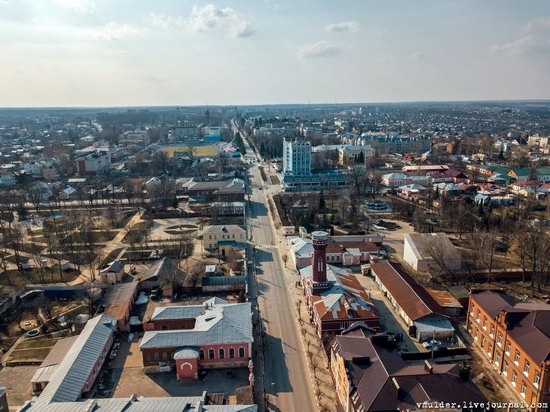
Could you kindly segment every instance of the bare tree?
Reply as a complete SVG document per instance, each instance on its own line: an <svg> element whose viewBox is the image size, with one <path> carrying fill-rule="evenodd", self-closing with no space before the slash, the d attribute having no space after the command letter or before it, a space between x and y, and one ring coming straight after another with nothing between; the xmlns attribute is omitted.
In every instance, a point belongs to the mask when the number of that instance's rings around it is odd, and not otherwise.
<svg viewBox="0 0 550 412"><path fill-rule="evenodd" d="M540 225L534 225L529 227L523 227L516 231L516 239L515 252L519 259L524 275L524 280L527 271L531 272L531 283L533 287L536 285L540 293L541 286L547 284L550 267L550 237Z"/></svg>
<svg viewBox="0 0 550 412"><path fill-rule="evenodd" d="M455 258L452 254L453 252L447 249L444 242L440 242L435 236L433 239L426 242L422 245L422 248L432 260L434 264L430 265L430 269L436 273L438 277L441 277L449 281L453 284L457 283L459 271L453 263Z"/></svg>
<svg viewBox="0 0 550 412"><path fill-rule="evenodd" d="M87 309L88 315L93 316L97 309L97 304L101 296L101 290L94 285L93 283L89 282L85 282L82 286L82 288L79 295Z"/></svg>
<svg viewBox="0 0 550 412"><path fill-rule="evenodd" d="M173 288L183 283L183 273L179 267L179 260L169 259L165 259L164 265L162 269L159 273L159 283L162 288Z"/></svg>
<svg viewBox="0 0 550 412"><path fill-rule="evenodd" d="M204 263L200 262L197 262L191 266L187 273L186 282L186 284L192 287L196 286L198 280L204 275L205 271L205 267Z"/></svg>

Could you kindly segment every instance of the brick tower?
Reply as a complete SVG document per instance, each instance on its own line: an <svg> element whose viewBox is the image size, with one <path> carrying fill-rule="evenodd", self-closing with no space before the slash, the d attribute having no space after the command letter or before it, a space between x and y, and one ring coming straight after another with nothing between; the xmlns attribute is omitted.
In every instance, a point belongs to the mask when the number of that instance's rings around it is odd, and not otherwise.
<svg viewBox="0 0 550 412"><path fill-rule="evenodd" d="M326 249L328 244L328 233L321 231L316 231L311 234L313 248L312 265L312 281L314 289L324 289L331 286L327 279Z"/></svg>

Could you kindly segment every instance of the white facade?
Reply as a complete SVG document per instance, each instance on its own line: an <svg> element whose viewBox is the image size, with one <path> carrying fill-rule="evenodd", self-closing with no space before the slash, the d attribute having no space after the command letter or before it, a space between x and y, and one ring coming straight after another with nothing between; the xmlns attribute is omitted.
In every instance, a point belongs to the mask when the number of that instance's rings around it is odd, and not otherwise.
<svg viewBox="0 0 550 412"><path fill-rule="evenodd" d="M445 260L445 264L449 270L458 270L461 266L461 255L444 233L426 233L424 234L406 234L404 237L404 247L403 258L406 263L416 271L421 272L427 272L441 270L439 266L434 260L432 256L435 253L440 254L441 258Z"/></svg>
<svg viewBox="0 0 550 412"><path fill-rule="evenodd" d="M307 175L311 174L311 143L301 139L293 139L295 140L285 139L283 143L283 172L286 174L303 175Z"/></svg>
<svg viewBox="0 0 550 412"><path fill-rule="evenodd" d="M216 225L212 226L208 226L203 229L202 240L204 249L218 249L218 242L223 241L234 241L243 243L247 241L246 236L246 231L241 227L237 225Z"/></svg>
<svg viewBox="0 0 550 412"><path fill-rule="evenodd" d="M111 163L109 154L106 152L99 151L94 153L81 157L76 160L77 167L78 173L93 174L108 170L110 167L110 163Z"/></svg>

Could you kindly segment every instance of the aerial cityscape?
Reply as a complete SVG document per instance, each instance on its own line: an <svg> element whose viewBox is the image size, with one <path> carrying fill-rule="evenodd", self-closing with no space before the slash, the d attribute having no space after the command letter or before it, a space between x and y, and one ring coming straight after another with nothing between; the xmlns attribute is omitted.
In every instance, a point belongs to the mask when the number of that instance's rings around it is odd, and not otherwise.
<svg viewBox="0 0 550 412"><path fill-rule="evenodd" d="M0 269L0 412L185 412L548 411L550 397L550 4L544 1L511 2L389 1L329 1L197 3L184 1L0 0Z"/></svg>

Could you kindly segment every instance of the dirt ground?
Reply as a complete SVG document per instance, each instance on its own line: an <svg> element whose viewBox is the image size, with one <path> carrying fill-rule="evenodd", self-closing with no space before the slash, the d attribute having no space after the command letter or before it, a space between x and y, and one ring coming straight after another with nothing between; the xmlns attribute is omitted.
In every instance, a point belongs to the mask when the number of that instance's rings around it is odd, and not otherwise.
<svg viewBox="0 0 550 412"><path fill-rule="evenodd" d="M10 410L15 410L32 397L32 390L30 382L38 366L18 366L16 367L7 367L0 370L0 386L3 386L7 388L7 397Z"/></svg>

